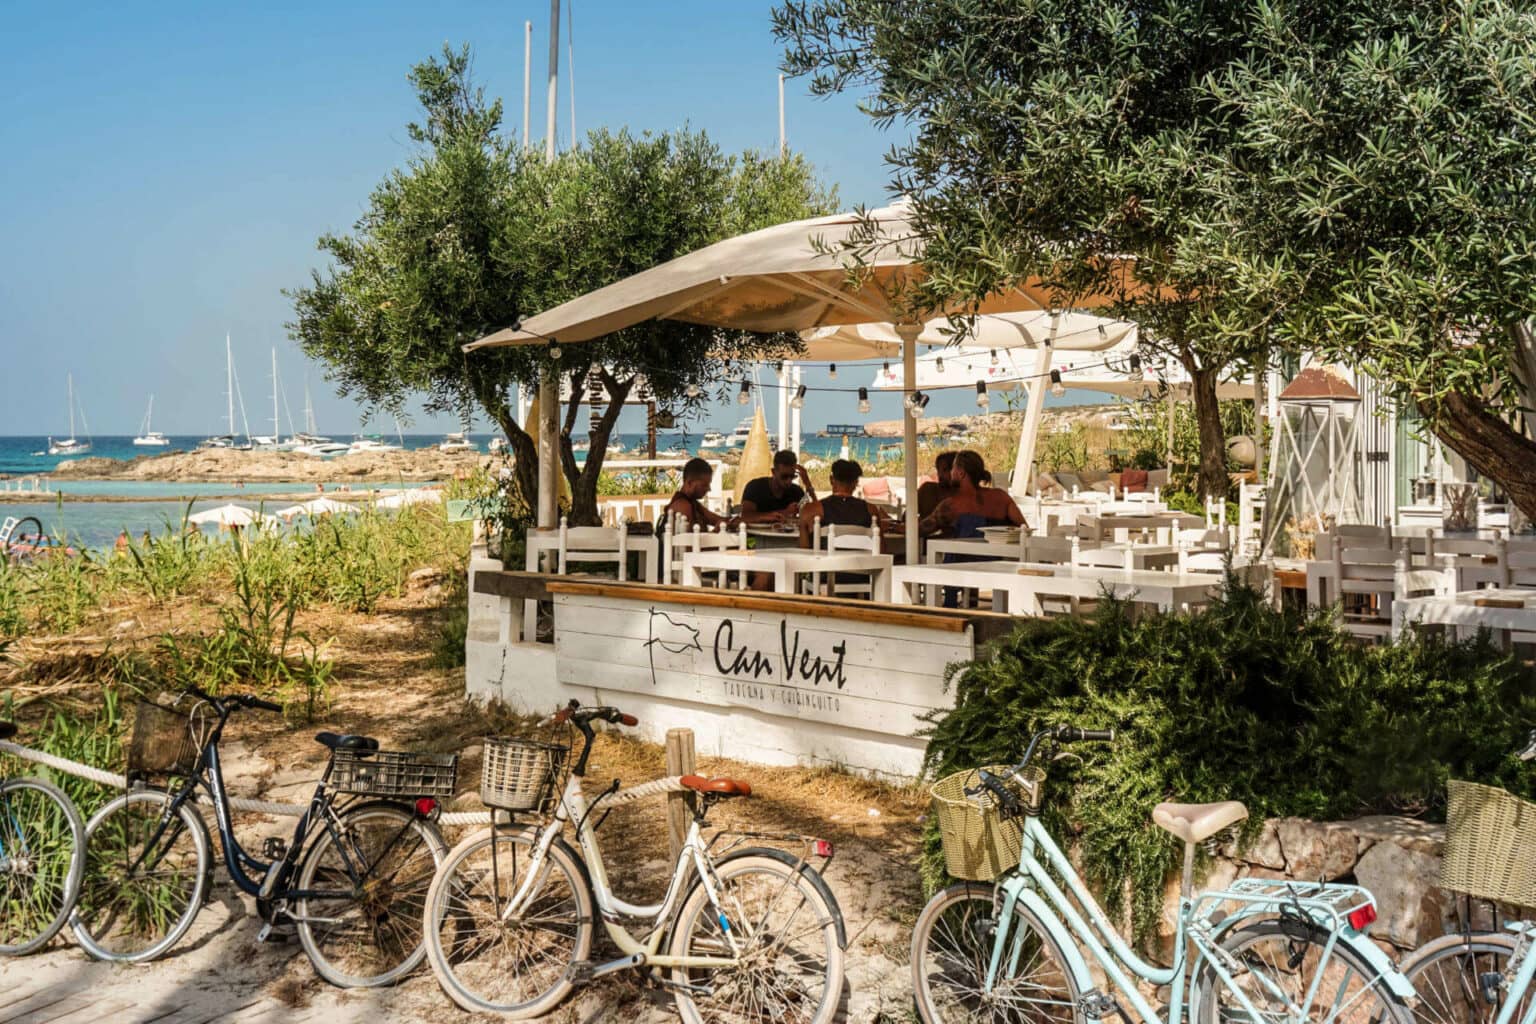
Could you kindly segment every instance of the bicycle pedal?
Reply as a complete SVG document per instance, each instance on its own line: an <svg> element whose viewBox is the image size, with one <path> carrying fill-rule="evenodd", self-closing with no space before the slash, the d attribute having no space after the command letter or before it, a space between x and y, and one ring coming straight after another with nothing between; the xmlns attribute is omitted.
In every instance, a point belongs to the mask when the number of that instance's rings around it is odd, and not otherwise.
<svg viewBox="0 0 1536 1024"><path fill-rule="evenodd" d="M295 931L290 921L264 924L258 933L256 940L259 943L286 944L294 937Z"/></svg>
<svg viewBox="0 0 1536 1024"><path fill-rule="evenodd" d="M636 953L616 960L602 963L587 961L573 963L568 970L568 976L573 984L585 984L611 973L643 967L648 959L644 953Z"/></svg>

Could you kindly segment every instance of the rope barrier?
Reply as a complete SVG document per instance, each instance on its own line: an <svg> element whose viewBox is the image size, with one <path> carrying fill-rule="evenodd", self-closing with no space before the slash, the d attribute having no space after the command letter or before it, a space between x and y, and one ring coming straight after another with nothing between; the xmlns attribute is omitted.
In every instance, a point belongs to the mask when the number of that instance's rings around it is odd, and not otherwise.
<svg viewBox="0 0 1536 1024"><path fill-rule="evenodd" d="M0 753L8 754L113 788L127 789L127 781L124 776L68 759L6 741L0 741ZM298 817L307 812L309 806L270 802L231 796L229 802L232 810L278 817ZM475 812L454 812L441 814L438 820L441 824L454 826L491 824L491 814L487 811ZM198 803L211 806L212 800L205 794L198 794Z"/></svg>

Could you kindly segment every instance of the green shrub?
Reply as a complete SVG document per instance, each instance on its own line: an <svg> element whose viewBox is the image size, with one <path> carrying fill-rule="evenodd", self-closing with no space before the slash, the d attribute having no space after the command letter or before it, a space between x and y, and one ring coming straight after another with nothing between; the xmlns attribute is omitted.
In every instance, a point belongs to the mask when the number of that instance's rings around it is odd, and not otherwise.
<svg viewBox="0 0 1536 1024"><path fill-rule="evenodd" d="M1113 746L1086 744L1052 766L1047 818L1057 836L1080 841L1087 877L1117 911L1126 880L1132 884L1134 933L1144 939L1156 925L1165 879L1182 854L1177 842L1150 823L1149 810L1159 801L1243 800L1250 810L1250 835L1264 817L1294 815L1322 819L1385 811L1442 816L1445 780L1465 777L1534 796L1531 773L1521 771L1511 754L1536 719L1536 690L1529 670L1482 638L1458 644L1414 637L1390 646L1362 647L1341 631L1326 613L1277 612L1257 592L1236 586L1211 608L1198 614L1134 616L1127 605L1105 600L1091 617L1023 620L1013 634L988 646L974 662L950 669L956 707L934 715L926 767L935 775L1019 758L1030 731L1052 723L1121 730ZM931 835L924 877L934 885L943 871Z"/></svg>

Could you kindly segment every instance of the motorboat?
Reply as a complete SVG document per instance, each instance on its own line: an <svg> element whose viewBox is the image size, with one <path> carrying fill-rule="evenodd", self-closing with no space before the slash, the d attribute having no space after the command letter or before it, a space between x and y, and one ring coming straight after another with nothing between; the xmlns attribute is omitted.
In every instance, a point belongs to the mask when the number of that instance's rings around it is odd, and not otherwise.
<svg viewBox="0 0 1536 1024"><path fill-rule="evenodd" d="M467 432L451 432L445 435L444 439L438 446L439 451L445 453L461 453L478 451L478 446L468 438Z"/></svg>
<svg viewBox="0 0 1536 1024"><path fill-rule="evenodd" d="M751 433L753 421L751 418L744 418L726 439L725 448L743 447Z"/></svg>
<svg viewBox="0 0 1536 1024"><path fill-rule="evenodd" d="M154 396L150 395L147 412L138 434L132 440L133 445L141 447L169 447L170 441L163 433L151 430L151 425Z"/></svg>
<svg viewBox="0 0 1536 1024"><path fill-rule="evenodd" d="M386 442L378 435L371 435L357 438L347 447L350 453L364 453L402 451L403 446Z"/></svg>
<svg viewBox="0 0 1536 1024"><path fill-rule="evenodd" d="M318 438L296 446L291 450L297 453L317 457L332 457L347 454L352 450L349 445L322 438ZM302 437L306 435L298 435Z"/></svg>
<svg viewBox="0 0 1536 1024"><path fill-rule="evenodd" d="M715 431L709 431L704 434L701 441L701 448L717 448L726 446L727 439L722 433Z"/></svg>

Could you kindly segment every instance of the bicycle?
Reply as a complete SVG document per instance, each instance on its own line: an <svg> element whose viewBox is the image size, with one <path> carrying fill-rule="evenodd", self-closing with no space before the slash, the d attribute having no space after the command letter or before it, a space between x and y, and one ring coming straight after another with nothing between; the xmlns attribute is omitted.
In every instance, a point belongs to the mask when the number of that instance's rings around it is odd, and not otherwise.
<svg viewBox="0 0 1536 1024"><path fill-rule="evenodd" d="M1132 953L1040 820L1046 772L1034 759L1045 750L1083 741L1112 742L1114 731L1062 727L1036 731L1018 765L952 774L933 788L950 873L973 879L935 894L913 927L912 966L916 1005L923 1021L1094 1021L1112 1015L1153 1024L1179 1024L1186 1012L1195 1024L1288 1024L1301 1021L1410 1024L1411 987L1365 933L1376 912L1369 894L1356 886L1243 879L1224 890L1193 896L1195 846L1218 841L1248 814L1238 801L1199 805L1158 804L1153 821L1186 843L1172 967L1160 968ZM1138 987L1137 980L1168 989L1168 1006L1158 1009ZM1107 992L1095 980L1094 967L1113 989Z"/></svg>
<svg viewBox="0 0 1536 1024"><path fill-rule="evenodd" d="M228 875L238 889L255 899L263 925L258 942L285 936L291 926L319 975L344 988L384 985L403 977L421 963L420 921L425 891L446 847L435 823L439 798L453 795L457 757L383 752L372 738L323 732L315 737L332 755L288 843L274 837L265 840L262 860L246 850L234 835L219 750L223 729L234 712L251 709L281 713L281 706L249 695L213 696L189 687L195 705L186 713L141 701L128 759L133 789L105 805L85 826L86 878L71 924L80 945L97 959L119 962L151 961L169 951L191 927L212 881L211 837L195 804L201 790L213 806ZM166 788L144 786L142 779L157 774L181 779Z"/></svg>
<svg viewBox="0 0 1536 1024"><path fill-rule="evenodd" d="M19 776L0 780L0 955L21 955L41 949L59 932L74 906L80 888L84 862L84 826L76 806L65 793L51 783L37 777ZM0 722L0 740L9 740L18 733L14 723Z"/></svg>
<svg viewBox="0 0 1536 1024"><path fill-rule="evenodd" d="M593 721L633 726L638 720L612 707L581 707L574 701L547 721L575 726L585 741L562 789L556 785L570 747L520 739L487 739L481 801L494 808L537 816L531 823L498 823L465 839L446 857L427 897L427 957L441 985L460 1007L522 1019L548 1013L580 985L618 971L638 970L673 993L679 1013L689 1023L747 1020L821 1024L831 1020L841 1000L846 932L839 906L821 874L808 863L808 855L831 860L831 844L803 837L721 832L706 843L701 834L708 810L718 801L750 796L750 784L724 778L666 777L621 791L617 779L589 803L581 790L594 738ZM668 792L692 792L699 800L661 904L633 905L613 894L591 816L597 807ZM589 961L597 918L622 956L606 963ZM738 845L749 838L805 842L808 854L797 857L779 848ZM638 938L620 923L621 916L649 923ZM712 847L725 835L737 836L738 844L717 855ZM561 835L574 822L580 855Z"/></svg>
<svg viewBox="0 0 1536 1024"><path fill-rule="evenodd" d="M1457 933L1435 939L1411 953L1401 968L1419 993L1418 1015L1424 1024L1536 1024L1536 921L1517 921L1504 924L1504 931ZM1536 904L1536 807L1500 790L1452 782L1451 787L1467 787L1458 793L1453 789L1441 886L1482 899L1529 907ZM1532 731L1526 747L1515 756L1524 762L1536 761L1536 731ZM1484 828L1488 812L1505 818L1494 826L1503 834L1489 836Z"/></svg>

